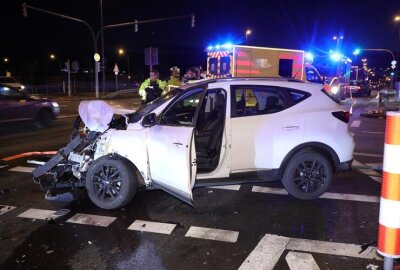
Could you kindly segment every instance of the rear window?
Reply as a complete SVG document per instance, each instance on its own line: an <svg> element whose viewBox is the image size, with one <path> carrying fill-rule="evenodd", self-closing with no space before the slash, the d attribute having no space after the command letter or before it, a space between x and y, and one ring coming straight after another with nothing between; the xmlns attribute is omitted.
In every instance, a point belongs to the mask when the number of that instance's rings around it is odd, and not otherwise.
<svg viewBox="0 0 400 270"><path fill-rule="evenodd" d="M308 98L311 94L306 92L295 90L288 89L288 91L294 103L296 104Z"/></svg>

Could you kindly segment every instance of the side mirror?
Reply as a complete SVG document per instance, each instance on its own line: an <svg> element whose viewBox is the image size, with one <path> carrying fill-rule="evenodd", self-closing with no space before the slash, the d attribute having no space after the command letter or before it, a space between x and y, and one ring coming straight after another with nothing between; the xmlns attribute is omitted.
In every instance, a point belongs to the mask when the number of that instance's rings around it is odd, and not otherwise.
<svg viewBox="0 0 400 270"><path fill-rule="evenodd" d="M152 113L145 115L143 118L141 123L143 127L151 127L155 125L156 123L156 115L155 113Z"/></svg>

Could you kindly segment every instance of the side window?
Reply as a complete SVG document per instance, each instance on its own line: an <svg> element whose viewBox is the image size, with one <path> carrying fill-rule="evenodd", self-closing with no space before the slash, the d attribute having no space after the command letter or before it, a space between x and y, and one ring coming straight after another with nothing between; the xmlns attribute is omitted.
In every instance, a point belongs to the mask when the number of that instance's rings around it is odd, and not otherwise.
<svg viewBox="0 0 400 270"><path fill-rule="evenodd" d="M279 90L273 87L263 86L241 86L232 88L232 95L234 98L234 102L232 102L232 110L231 117L259 115L275 113L283 110L288 107L283 96L279 91Z"/></svg>
<svg viewBox="0 0 400 270"><path fill-rule="evenodd" d="M170 107L163 115L161 120L161 124L169 125L184 126L194 126L194 118L196 110L199 105L201 97L202 97L203 89L197 89L188 94L183 96Z"/></svg>
<svg viewBox="0 0 400 270"><path fill-rule="evenodd" d="M289 94L291 97L294 103L295 104L296 104L304 100L310 96L312 95L309 93L297 90L288 89Z"/></svg>

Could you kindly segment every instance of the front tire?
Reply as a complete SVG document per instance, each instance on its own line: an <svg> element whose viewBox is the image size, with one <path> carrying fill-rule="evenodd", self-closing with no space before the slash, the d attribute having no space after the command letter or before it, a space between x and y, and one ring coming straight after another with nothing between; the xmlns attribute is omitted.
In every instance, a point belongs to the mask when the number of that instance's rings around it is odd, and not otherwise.
<svg viewBox="0 0 400 270"><path fill-rule="evenodd" d="M126 160L118 157L104 156L94 161L90 167L86 176L86 188L90 199L95 205L103 209L114 209L123 207L131 201L136 194L138 183L135 170Z"/></svg>
<svg viewBox="0 0 400 270"><path fill-rule="evenodd" d="M328 159L324 156L314 151L301 151L292 157L285 170L282 180L283 185L286 189L293 197L304 200L309 200L317 198L324 194L329 187L332 180L333 171L332 166Z"/></svg>

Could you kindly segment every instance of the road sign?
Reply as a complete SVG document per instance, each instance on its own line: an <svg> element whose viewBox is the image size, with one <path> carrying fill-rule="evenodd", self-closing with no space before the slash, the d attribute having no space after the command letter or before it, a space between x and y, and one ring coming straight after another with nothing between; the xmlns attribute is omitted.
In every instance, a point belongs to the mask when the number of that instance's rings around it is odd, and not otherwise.
<svg viewBox="0 0 400 270"><path fill-rule="evenodd" d="M118 75L119 71L119 69L117 64L116 62L113 70L113 71L115 75Z"/></svg>
<svg viewBox="0 0 400 270"><path fill-rule="evenodd" d="M150 47L149 48L145 48L145 65L153 66L154 65L158 65L158 48L154 48Z"/></svg>
<svg viewBox="0 0 400 270"><path fill-rule="evenodd" d="M77 73L79 69L79 64L76 60L72 62L71 68L71 72L73 73Z"/></svg>
<svg viewBox="0 0 400 270"><path fill-rule="evenodd" d="M394 69L397 67L394 65L392 65L391 68Z"/></svg>

